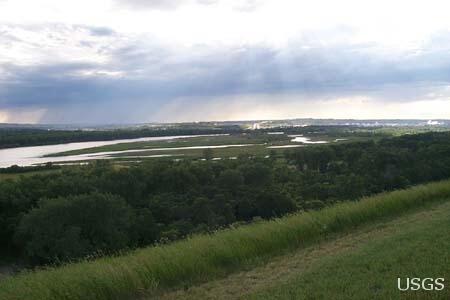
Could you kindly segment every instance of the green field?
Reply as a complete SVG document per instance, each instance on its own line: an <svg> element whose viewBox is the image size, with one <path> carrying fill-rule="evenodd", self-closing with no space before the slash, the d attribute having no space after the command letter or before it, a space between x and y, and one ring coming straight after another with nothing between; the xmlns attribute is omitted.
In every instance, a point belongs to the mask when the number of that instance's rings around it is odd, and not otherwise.
<svg viewBox="0 0 450 300"><path fill-rule="evenodd" d="M145 151L146 148L171 148L184 147L203 146L207 145L212 146L232 144L261 144L271 141L267 138L270 138L274 141L288 141L287 136L272 136L272 137L262 134L255 135L237 134L232 135L210 136L175 139L173 140L124 143L117 144L70 151L54 154L49 156L56 156L77 155L82 154L115 151L121 151L141 149ZM159 154L158 152L153 154Z"/></svg>
<svg viewBox="0 0 450 300"><path fill-rule="evenodd" d="M158 297L166 291L176 288L186 288L216 278L223 278L229 274L262 265L281 255L292 253L331 239L341 237L369 224L381 224L387 220L400 216L406 216L406 212L416 212L450 200L450 181L445 181L416 187L406 190L393 192L364 199L358 202L343 203L316 212L302 213L278 219L221 231L215 234L194 236L186 240L135 251L123 256L102 258L97 260L65 265L61 267L26 273L4 280L0 288L0 299L127 299L139 297ZM376 249L381 248L375 240L354 257L362 261L372 253L384 254ZM445 230L448 223L448 205L437 209L446 219L438 222L435 228ZM408 248L408 241L415 235L413 226L410 231L401 232L401 227L396 225L405 240L405 252ZM443 234L438 232L427 241L434 247L445 245L445 240L437 242L436 238ZM271 297L279 294L276 286L254 297ZM321 272L329 272L327 267L318 267L317 273L311 272L311 280ZM340 281L340 277L331 278L327 275L327 282L332 286ZM318 266L335 263L326 255ZM401 241L398 237L386 238L386 243L392 242ZM352 270L361 264L356 263L348 265L348 271ZM434 257L426 257L434 253L423 252L426 260L431 261ZM405 260L394 260L390 266L394 267ZM287 282L288 287L281 291L295 287L297 283ZM351 260L348 256L342 256L342 263ZM426 232L418 226L417 232ZM355 292L347 287L344 291ZM383 278L381 274L373 278ZM360 291L361 296L368 292ZM351 280L343 276L342 280ZM352 297L360 295L347 294ZM342 273L348 272L345 267Z"/></svg>
<svg viewBox="0 0 450 300"><path fill-rule="evenodd" d="M283 151L286 149L280 148L276 149L266 148L272 146L295 145L301 145L301 143L291 142L292 138L285 134L249 133L216 136L210 136L187 138L163 141L153 141L124 143L63 152L49 155L49 157L56 156L64 156L115 151L142 150L137 152L117 154L116 156L131 156L163 154L171 154L175 156L202 157L203 149L174 149L181 147L211 146L232 145L241 145L245 144L250 146L213 149L214 157L224 157L237 156L241 154L260 155L265 155L269 154L271 150L278 151ZM335 141L335 137L324 134L315 135L311 134L311 141L323 140L331 143ZM340 137L347 140L342 142L359 140L368 138L369 137L362 138L343 133ZM170 150L163 150L166 148L175 148Z"/></svg>

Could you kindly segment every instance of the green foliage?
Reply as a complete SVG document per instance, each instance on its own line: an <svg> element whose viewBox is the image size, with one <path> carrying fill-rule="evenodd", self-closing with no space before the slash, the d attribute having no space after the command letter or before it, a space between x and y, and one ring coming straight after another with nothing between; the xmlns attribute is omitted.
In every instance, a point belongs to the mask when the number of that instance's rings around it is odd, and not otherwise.
<svg viewBox="0 0 450 300"><path fill-rule="evenodd" d="M61 267L27 273L4 280L0 289L0 298L5 300L18 299L52 300L61 299L71 300L86 299L120 299L136 297L140 291L155 293L160 289L191 284L263 261L272 256L287 251L297 249L327 237L331 234L347 231L363 224L400 215L408 211L434 203L450 199L450 180L416 187L406 190L383 194L356 202L346 202L315 212L302 213L266 222L260 222L247 226L224 230L213 235L204 235L196 236L180 242L139 250L122 257L105 257L95 261L72 264Z"/></svg>
<svg viewBox="0 0 450 300"><path fill-rule="evenodd" d="M125 201L117 196L94 193L77 196L61 197L51 199L45 199L39 202L38 206L23 217L17 229L16 238L18 243L30 259L41 262L49 262L84 257L95 252L108 252L125 248L129 243L129 236L134 216L131 207L127 205ZM143 231L143 226L152 224L146 218L148 213L143 211L138 219Z"/></svg>
<svg viewBox="0 0 450 300"><path fill-rule="evenodd" d="M301 171L302 184L298 185L303 197L309 200L339 200L344 198L353 199L379 192L401 188L429 181L444 179L450 177L450 134L446 132L439 132L414 135L407 135L399 137L383 139L377 142L371 141L302 148L295 151L289 151L285 157Z"/></svg>
<svg viewBox="0 0 450 300"><path fill-rule="evenodd" d="M372 194L450 177L450 133L428 133L374 141L307 147L289 151L284 158L270 159L242 157L235 160L211 161L192 160L176 161L155 161L118 169L106 161L100 161L87 166L62 168L55 172L45 173L39 176L21 176L13 180L0 180L0 250L20 259L25 259L35 264L67 260L94 253L88 251L112 251L149 245L162 241L171 241L188 236L193 233L208 232L230 225L234 222L249 222L256 218L273 218L300 210L318 210L343 200L354 200ZM117 223L119 231L130 232L125 240L116 246L100 247L94 243L66 253L55 243L47 242L45 253L35 254L45 250L30 250L25 238L19 239L20 243L13 243L14 236L21 236L19 225L25 223L45 201L54 201L62 197L67 204L78 196L100 194L122 199L132 212L134 223ZM66 229L64 218L51 215L45 220L47 227L64 228L71 240L76 240L81 233L77 228ZM74 215L81 208L66 204L67 216L73 209ZM49 230L49 240L55 239L53 232ZM43 230L43 242L47 239ZM39 218L33 217L35 223Z"/></svg>
<svg viewBox="0 0 450 300"><path fill-rule="evenodd" d="M265 218L279 217L296 210L296 205L294 201L288 196L279 192L271 190L262 190L257 196L255 206L257 209L257 214L255 215Z"/></svg>
<svg viewBox="0 0 450 300"><path fill-rule="evenodd" d="M254 186L264 186L270 184L272 179L271 168L267 166L261 162L256 162L240 165L239 169L242 173L244 177L244 181L247 185Z"/></svg>
<svg viewBox="0 0 450 300"><path fill-rule="evenodd" d="M242 174L239 170L233 169L228 169L220 173L217 180L220 187L227 190L234 190L240 187L244 184L244 178Z"/></svg>

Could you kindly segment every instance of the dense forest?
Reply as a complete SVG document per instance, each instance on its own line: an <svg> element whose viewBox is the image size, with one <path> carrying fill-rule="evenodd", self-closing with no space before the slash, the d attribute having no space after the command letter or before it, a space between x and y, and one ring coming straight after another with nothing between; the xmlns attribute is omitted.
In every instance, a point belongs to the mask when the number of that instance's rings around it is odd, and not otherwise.
<svg viewBox="0 0 450 300"><path fill-rule="evenodd" d="M98 141L103 141L121 139L129 139L146 137L185 135L215 134L241 132L241 129L237 126L230 126L214 128L215 127L193 127L185 126L181 128L160 128L153 129L149 128L139 129L125 129L103 130L94 130L90 131L82 130L52 130L34 129L12 128L6 128L0 129L0 148L8 148L28 146L46 145L75 142Z"/></svg>
<svg viewBox="0 0 450 300"><path fill-rule="evenodd" d="M262 218L272 218L296 211L318 209L339 201L354 200L366 195L450 177L450 133L427 133L370 141L307 147L286 151L282 156L265 158L251 157L240 157L236 160L209 161L193 160L174 161L168 160L150 161L135 166L118 168L106 161L100 161L86 166L63 168L61 172L22 177L16 180L0 180L0 228L1 250L34 265L58 262L170 241L198 232L209 232L230 225Z"/></svg>

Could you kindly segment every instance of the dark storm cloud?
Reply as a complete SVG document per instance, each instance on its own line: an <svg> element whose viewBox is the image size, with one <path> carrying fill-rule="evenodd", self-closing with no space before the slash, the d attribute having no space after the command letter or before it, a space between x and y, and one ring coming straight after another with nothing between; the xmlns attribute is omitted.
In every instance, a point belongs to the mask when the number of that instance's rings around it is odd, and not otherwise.
<svg viewBox="0 0 450 300"><path fill-rule="evenodd" d="M110 52L109 63L69 64L50 64L28 67L9 64L0 65L0 70L9 75L0 79L0 109L31 108L43 108L48 111L43 120L53 122L108 121L113 116L117 122L130 122L150 119L162 106L180 97L196 99L194 103L209 102L211 98L251 94L269 94L290 93L322 99L352 95L373 95L381 97L386 101L409 101L427 98L430 91L450 84L450 55L444 33L435 38L440 46L434 47L433 40L423 48L405 53L388 55L372 45L350 45L338 44L324 46L302 41L280 50L262 46L220 48L208 48L204 46L172 50L160 45L144 46L137 42Z"/></svg>

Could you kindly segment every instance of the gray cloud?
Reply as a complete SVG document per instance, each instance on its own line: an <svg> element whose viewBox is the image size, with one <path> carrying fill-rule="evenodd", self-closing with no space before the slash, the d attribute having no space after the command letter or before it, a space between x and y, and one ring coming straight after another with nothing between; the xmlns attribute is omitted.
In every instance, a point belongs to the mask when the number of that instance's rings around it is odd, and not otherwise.
<svg viewBox="0 0 450 300"><path fill-rule="evenodd" d="M176 9L181 6L190 3L195 3L203 5L210 5L215 4L221 0L115 0L118 4L133 9L144 9L167 10L171 10Z"/></svg>
<svg viewBox="0 0 450 300"><path fill-rule="evenodd" d="M450 53L448 49L450 39L447 31L436 35L421 48L398 54L387 54L374 45L351 45L339 42L323 45L307 35L282 50L260 45L222 48L203 46L195 46L175 50L156 43L143 45L138 38L121 47L107 48L103 54L108 56L107 62L74 63L50 63L33 66L23 66L11 64L0 64L0 68L6 76L0 77L0 109L44 109L48 112L43 117L44 122L126 122L147 121L160 116L160 108L176 102L180 99L193 99L190 103L197 105L210 104L211 99L249 95L273 95L286 94L299 95L298 99L328 99L359 95L371 96L385 101L400 102L431 99L430 94L441 90L445 97L450 96L450 91L444 89L450 85ZM107 29L89 29L92 34L109 35L114 33Z"/></svg>
<svg viewBox="0 0 450 300"><path fill-rule="evenodd" d="M238 4L234 6L234 10L242 12L253 12L259 8L263 3L265 1L261 0L243 0L245 1L240 1L239 4Z"/></svg>
<svg viewBox="0 0 450 300"><path fill-rule="evenodd" d="M119 4L127 6L127 7L141 9L143 8L148 9L173 9L178 7L186 2L186 0L116 0Z"/></svg>
<svg viewBox="0 0 450 300"><path fill-rule="evenodd" d="M144 9L167 10L171 10L179 8L181 6L191 3L202 5L213 5L218 3L222 1L226 2L226 0L115 0L118 4L132 9ZM234 10L244 12L251 12L256 10L261 5L264 0L239 0L233 7Z"/></svg>
<svg viewBox="0 0 450 300"><path fill-rule="evenodd" d="M205 5L210 5L218 3L221 0L197 0L197 3Z"/></svg>
<svg viewBox="0 0 450 300"><path fill-rule="evenodd" d="M116 33L115 31L109 28L105 27L90 27L86 26L86 28L90 31L91 35L96 36L108 36L115 35Z"/></svg>

